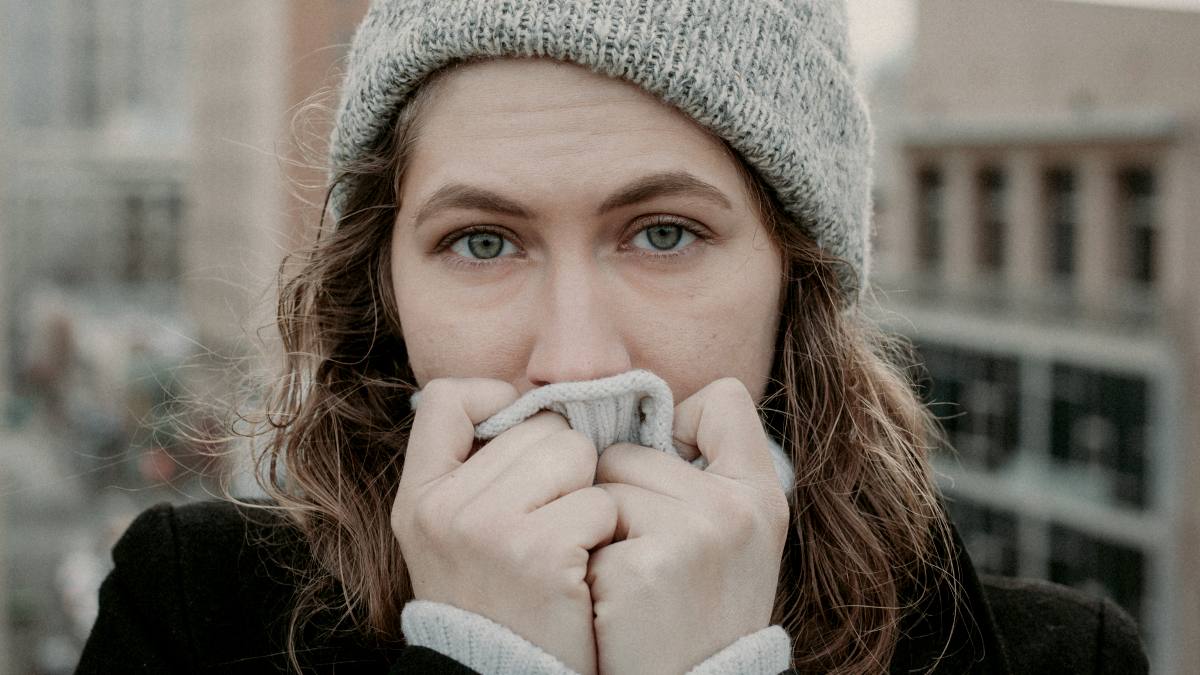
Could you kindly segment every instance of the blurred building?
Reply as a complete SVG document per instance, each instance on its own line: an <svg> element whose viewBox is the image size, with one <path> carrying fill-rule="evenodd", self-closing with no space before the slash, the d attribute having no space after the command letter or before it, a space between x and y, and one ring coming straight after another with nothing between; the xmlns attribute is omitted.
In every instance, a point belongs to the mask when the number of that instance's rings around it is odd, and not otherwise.
<svg viewBox="0 0 1200 675"><path fill-rule="evenodd" d="M114 504L98 502L103 485L132 489L145 485L138 471L141 452L125 453L128 425L136 422L125 405L143 384L129 378L146 361L177 356L180 344L170 336L187 330L178 292L188 147L181 2L136 2L132 0L0 0L2 91L0 95L0 144L3 148L0 195L0 390L9 392L0 411L0 457L5 538L0 552L6 560L2 602L8 673L70 673L77 657L81 606L68 590L63 566L74 550L86 555Z"/></svg>
<svg viewBox="0 0 1200 675"><path fill-rule="evenodd" d="M265 327L269 334L274 308L272 293L279 260L303 240L304 232L319 217L324 170L320 165L328 132L327 109L333 105L332 89L340 80L340 63L357 24L366 11L367 0L271 0L249 3L238 0L215 0L189 4L192 61L188 73L193 85L192 179L188 188L192 221L197 223L187 249L187 268L192 272L187 291L190 312L197 319L202 343L235 353L246 351L245 340Z"/></svg>
<svg viewBox="0 0 1200 675"><path fill-rule="evenodd" d="M108 550L130 516L152 501L187 499L204 491L191 483L172 420L176 398L203 398L220 409L256 351L254 331L268 322L275 269L284 252L300 241L303 221L315 217L299 199L319 200L319 190L298 190L293 183L320 182L324 171L298 168L295 137L320 145L328 130L317 113L305 129L292 130L293 109L316 89L332 83L354 27L365 11L366 0L286 0L189 2L181 0L0 0L0 334L0 517L0 649L0 673L70 673L94 611L95 587L108 565Z"/></svg>
<svg viewBox="0 0 1200 675"><path fill-rule="evenodd" d="M1195 495L1200 485L1200 252L1200 11L1149 10L1046 0L919 0L916 41L906 72L887 72L874 99L881 137L877 277L882 303L896 329L913 338L928 368L927 390L958 454L939 463L953 515L976 562L987 572L1044 578L1108 594L1139 619L1157 672L1200 673L1200 571L1195 564L1200 518Z"/></svg>

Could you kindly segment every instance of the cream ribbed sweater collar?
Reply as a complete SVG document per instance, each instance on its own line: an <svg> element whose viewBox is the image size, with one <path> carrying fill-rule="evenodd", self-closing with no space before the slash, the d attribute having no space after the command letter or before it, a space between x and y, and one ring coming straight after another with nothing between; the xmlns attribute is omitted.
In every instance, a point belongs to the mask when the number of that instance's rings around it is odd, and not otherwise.
<svg viewBox="0 0 1200 675"><path fill-rule="evenodd" d="M527 392L512 404L476 426L476 437L487 441L544 409L564 415L571 427L587 436L600 452L611 445L622 442L635 443L679 456L674 444L672 435L674 408L672 393L667 383L655 374L645 370L632 370L621 374L600 379L550 384ZM794 469L791 461L778 442L768 436L775 468L785 492L790 492L794 481ZM702 469L707 465L702 456L692 462Z"/></svg>

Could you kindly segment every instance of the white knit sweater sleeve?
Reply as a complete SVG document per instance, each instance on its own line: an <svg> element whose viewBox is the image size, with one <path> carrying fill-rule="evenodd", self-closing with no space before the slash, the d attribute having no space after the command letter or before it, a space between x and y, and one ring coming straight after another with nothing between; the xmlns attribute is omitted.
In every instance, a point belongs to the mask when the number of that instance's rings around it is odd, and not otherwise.
<svg viewBox="0 0 1200 675"><path fill-rule="evenodd" d="M790 638L781 626L773 625L741 638L710 657L687 673L687 675L776 675L790 670L791 654Z"/></svg>
<svg viewBox="0 0 1200 675"><path fill-rule="evenodd" d="M401 628L409 645L425 647L438 652L484 675L517 675L525 673L540 675L578 675L559 660L509 629L483 616L443 603L416 600L406 603L401 616Z"/></svg>
<svg viewBox="0 0 1200 675"><path fill-rule="evenodd" d="M485 617L447 604L418 600L407 603L402 613L402 630L409 644L434 650L484 675L516 675L520 673L531 673L541 675L578 675L560 661L509 629ZM775 675L789 670L791 653L790 640L781 626L771 626L741 638L712 656L690 671L688 675Z"/></svg>

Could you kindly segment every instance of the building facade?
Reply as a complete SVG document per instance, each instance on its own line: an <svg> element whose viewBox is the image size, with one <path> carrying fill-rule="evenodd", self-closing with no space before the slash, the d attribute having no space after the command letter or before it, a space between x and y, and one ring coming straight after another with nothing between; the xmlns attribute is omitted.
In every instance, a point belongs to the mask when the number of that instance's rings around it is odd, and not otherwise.
<svg viewBox="0 0 1200 675"><path fill-rule="evenodd" d="M242 365L259 354L252 344L258 327L269 323L272 283L280 258L300 239L300 219L312 217L298 202L292 138L293 106L331 81L367 0L267 0L253 2L162 0L0 0L0 290L0 416L0 469L0 601L0 672L70 673L94 612L97 586L109 562L108 550L130 517L151 502L205 496L188 477L169 424L172 399L230 402Z"/></svg>
<svg viewBox="0 0 1200 675"><path fill-rule="evenodd" d="M1200 672L1200 575L1194 563L1200 517L1193 495L1200 484L1200 267L1200 105L1200 12L1138 9L1046 0L919 0L916 41L902 80L877 87L876 118L882 117L877 225L879 298L894 329L912 338L929 372L924 390L957 452L941 456L938 466L953 515L976 562L988 572L1045 578L1109 595L1139 620L1156 671Z"/></svg>
<svg viewBox="0 0 1200 675"><path fill-rule="evenodd" d="M234 0L189 3L192 66L187 73L193 86L191 180L188 186L193 221L204 225L196 228L187 248L187 267L196 272L187 290L189 312L199 319L201 342L235 354L254 350L245 341L264 330L271 335L272 295L277 267L283 255L297 247L319 216L325 170L320 164L328 134L327 112L353 30L366 11L367 1L277 0L249 3Z"/></svg>

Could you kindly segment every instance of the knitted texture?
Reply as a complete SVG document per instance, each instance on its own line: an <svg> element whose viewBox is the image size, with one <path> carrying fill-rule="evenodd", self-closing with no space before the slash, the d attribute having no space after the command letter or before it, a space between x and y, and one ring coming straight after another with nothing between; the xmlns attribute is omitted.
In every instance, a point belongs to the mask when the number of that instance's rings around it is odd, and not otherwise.
<svg viewBox="0 0 1200 675"><path fill-rule="evenodd" d="M419 600L408 602L402 611L401 628L408 643L434 650L484 675L575 675L574 671L554 657L507 628L485 617L447 604Z"/></svg>
<svg viewBox="0 0 1200 675"><path fill-rule="evenodd" d="M416 600L407 603L402 612L402 630L409 644L429 648L455 660L484 675L513 675L524 673L547 675L575 675L574 671L537 646L503 626L480 615L443 603ZM791 654L790 639L782 626L774 625L745 636L708 658L698 666L688 671L688 675L775 675L789 670Z"/></svg>
<svg viewBox="0 0 1200 675"><path fill-rule="evenodd" d="M780 626L774 625L743 637L688 672L687 675L775 675L791 671L791 643L786 631Z"/></svg>
<svg viewBox="0 0 1200 675"><path fill-rule="evenodd" d="M531 390L508 407L476 426L476 438L488 441L543 409L564 415L571 427L587 436L600 452L614 443L626 442L639 444L678 456L672 438L674 409L672 392L664 380L646 370L633 370L618 375L594 380L551 384Z"/></svg>
<svg viewBox="0 0 1200 675"><path fill-rule="evenodd" d="M659 97L728 142L771 186L787 213L820 247L848 263L839 273L845 298L853 303L863 288L869 266L870 170L872 131L848 55L845 0L423 0L374 0L353 41L331 142L330 170L333 177L377 145L423 78L449 64L469 59L497 57L546 57L578 64L604 75L624 79ZM351 182L337 182L330 201L336 219Z"/></svg>
<svg viewBox="0 0 1200 675"><path fill-rule="evenodd" d="M672 393L668 384L656 375L647 370L632 370L613 376L593 380L550 384L527 392L515 402L476 426L475 436L482 440L492 439L542 410L550 410L565 416L570 427L584 434L601 453L612 444L622 442L634 443L679 456L673 441L674 406ZM790 494L794 486L794 466L778 442L768 437L773 464L784 491ZM706 469L707 461L701 455L691 462L698 468ZM418 399L414 394L414 408Z"/></svg>

